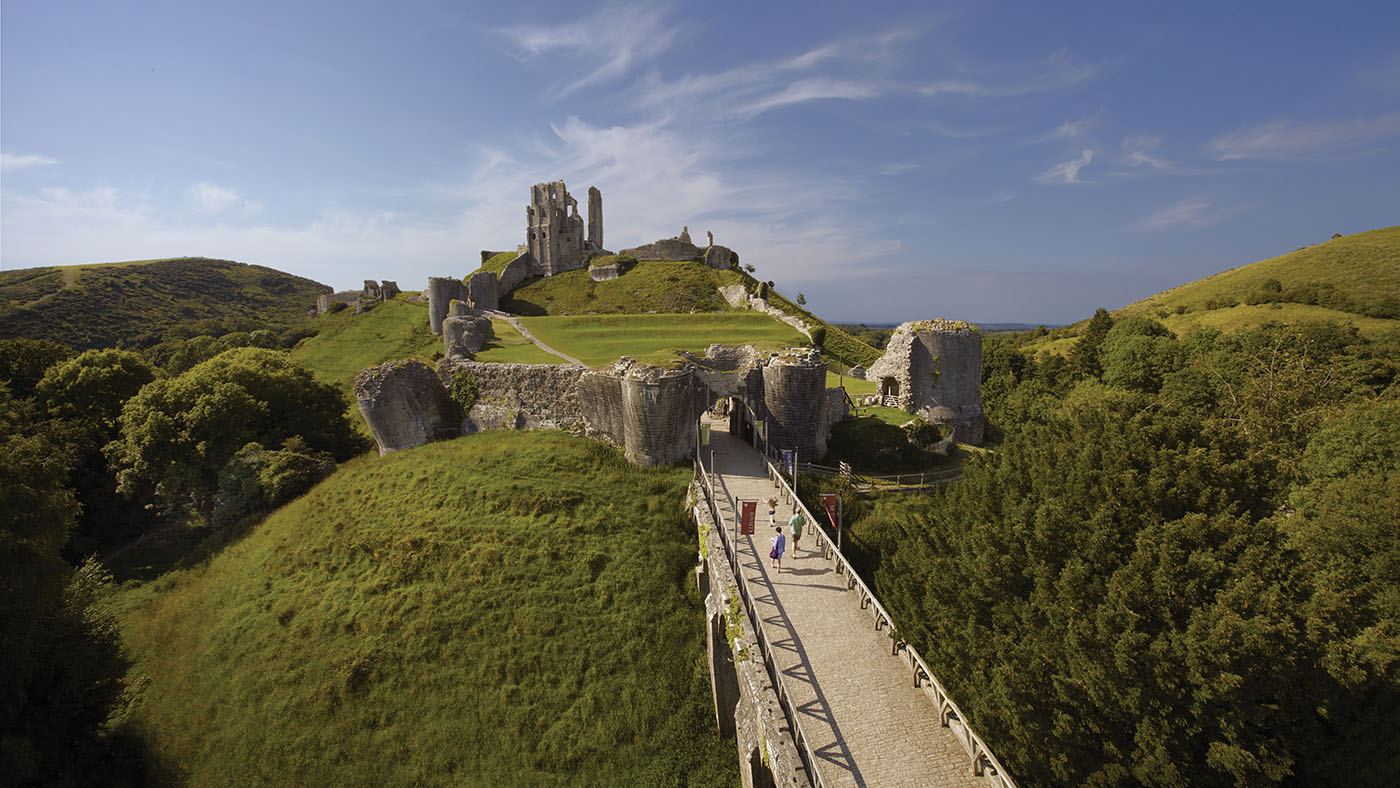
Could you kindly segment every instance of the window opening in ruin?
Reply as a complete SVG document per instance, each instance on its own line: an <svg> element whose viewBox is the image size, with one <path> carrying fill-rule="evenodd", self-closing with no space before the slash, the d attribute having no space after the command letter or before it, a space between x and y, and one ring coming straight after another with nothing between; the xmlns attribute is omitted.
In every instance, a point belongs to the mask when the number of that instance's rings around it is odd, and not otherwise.
<svg viewBox="0 0 1400 788"><path fill-rule="evenodd" d="M895 396L899 396L899 385L897 380L892 377L885 377L881 379L881 397Z"/></svg>

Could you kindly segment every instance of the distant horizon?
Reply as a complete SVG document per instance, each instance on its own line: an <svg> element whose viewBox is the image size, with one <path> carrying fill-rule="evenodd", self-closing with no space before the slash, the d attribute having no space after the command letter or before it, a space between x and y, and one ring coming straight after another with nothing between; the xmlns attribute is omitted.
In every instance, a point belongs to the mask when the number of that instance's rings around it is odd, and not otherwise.
<svg viewBox="0 0 1400 788"><path fill-rule="evenodd" d="M342 286L386 278L418 290L429 276L461 276L476 268L480 249L511 249L523 242L529 186L562 178L576 196L596 185L604 195L605 247L616 250L707 229L784 293L801 294L822 317L844 323L872 314L1066 324L1199 278L1328 239L1395 224L1400 195L1400 5L1367 2L1256 9L1195 1L1155 7L1093 1L1067 10L1025 0L828 6L738 3L546 2L467 8L441 0L386 6L361 0L276 6L117 6L80 0L73 4L9 3L0 7L0 268L87 264L100 260L178 257L200 250Z"/></svg>

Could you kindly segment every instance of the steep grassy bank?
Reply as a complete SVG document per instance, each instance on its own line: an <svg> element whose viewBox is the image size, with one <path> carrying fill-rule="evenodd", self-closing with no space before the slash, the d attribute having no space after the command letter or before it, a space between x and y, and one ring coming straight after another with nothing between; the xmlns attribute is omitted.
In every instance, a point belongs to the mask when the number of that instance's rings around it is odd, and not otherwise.
<svg viewBox="0 0 1400 788"><path fill-rule="evenodd" d="M417 359L430 361L443 351L443 340L429 331L426 303L397 300L377 304L368 312L358 315L353 314L353 308L318 316L311 324L319 328L319 333L302 341L290 353L294 362L310 370L321 380L341 387L348 394L355 375L364 368L399 359Z"/></svg>
<svg viewBox="0 0 1400 788"><path fill-rule="evenodd" d="M202 566L124 589L117 601L127 643L137 660L130 675L146 684L126 723L146 739L157 757L194 786L265 783L311 785L732 785L737 783L733 749L716 734L703 662L703 613L691 577L695 536L682 508L688 475L685 469L637 470L606 446L556 433L490 432L380 458L358 459Z"/></svg>

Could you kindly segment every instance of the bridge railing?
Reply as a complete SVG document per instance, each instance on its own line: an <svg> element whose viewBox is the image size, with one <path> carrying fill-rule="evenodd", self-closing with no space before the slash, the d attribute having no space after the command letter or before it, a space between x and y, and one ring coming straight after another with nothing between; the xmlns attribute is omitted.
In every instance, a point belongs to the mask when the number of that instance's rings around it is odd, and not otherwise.
<svg viewBox="0 0 1400 788"><path fill-rule="evenodd" d="M701 461L697 459L694 464L696 477L704 494L714 523L737 583L737 588L746 611L750 628L754 632L767 673L776 691L782 711L792 733L799 756L814 788L826 788L826 784L816 766L817 758L809 739L803 730L797 709L773 653L773 647L759 619L746 575L739 566L739 552L719 511L714 486L713 476L706 471ZM736 522L739 516L737 510L733 515Z"/></svg>
<svg viewBox="0 0 1400 788"><path fill-rule="evenodd" d="M987 746L973 730L964 715L912 644L899 638L893 620L865 582L858 575L850 562L801 500L771 458L765 458L768 476L785 500L790 502L812 526L825 557L834 562L836 573L845 577L847 590L854 589L858 592L860 608L871 613L876 631L884 629L892 641L892 655L901 656L911 670L915 687L922 689L938 711L940 723L952 731L971 759L971 770L974 775L988 778L994 785L1003 788L1016 788L1014 782Z"/></svg>

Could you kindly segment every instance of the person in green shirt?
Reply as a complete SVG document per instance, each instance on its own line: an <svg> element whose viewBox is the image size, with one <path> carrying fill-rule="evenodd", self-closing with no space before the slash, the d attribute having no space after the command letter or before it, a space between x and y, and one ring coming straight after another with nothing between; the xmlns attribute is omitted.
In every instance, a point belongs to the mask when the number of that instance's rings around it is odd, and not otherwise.
<svg viewBox="0 0 1400 788"><path fill-rule="evenodd" d="M789 521L792 537L793 556L796 557L798 547L805 525L805 519L800 510L796 510Z"/></svg>

